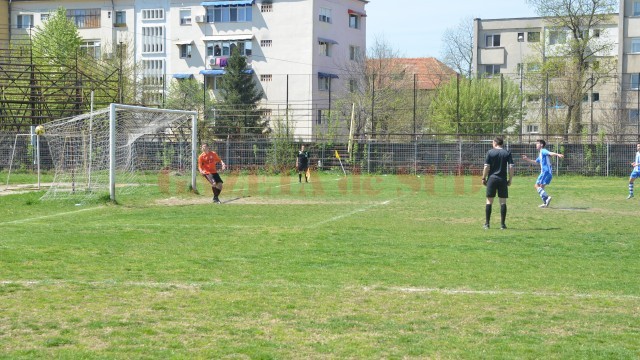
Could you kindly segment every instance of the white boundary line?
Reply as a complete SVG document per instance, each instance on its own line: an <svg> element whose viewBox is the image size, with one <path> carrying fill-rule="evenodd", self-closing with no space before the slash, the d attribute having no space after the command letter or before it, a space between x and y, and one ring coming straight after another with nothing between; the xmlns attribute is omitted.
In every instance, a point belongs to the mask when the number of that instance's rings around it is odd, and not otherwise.
<svg viewBox="0 0 640 360"><path fill-rule="evenodd" d="M335 216L331 218L303 227L304 228L314 228L324 224L332 222L363 212L367 211L378 206L387 205L393 201L391 200L387 200L385 201L379 202L362 208L356 209L347 213Z"/></svg>
<svg viewBox="0 0 640 360"><path fill-rule="evenodd" d="M98 207L86 208L67 212L41 216L35 217L16 220L3 222L0 222L0 225L15 224L25 223L27 222L50 218L54 217L63 216L71 214L75 214L81 212L99 209L103 208L100 206L96 206Z"/></svg>
<svg viewBox="0 0 640 360"><path fill-rule="evenodd" d="M91 286L118 287L158 288L173 287L179 289L196 290L212 286L256 286L274 288L288 287L307 288L334 288L330 286L307 284L271 284L249 283L233 283L220 281L184 283L174 282L146 282L126 281L122 282L116 281L78 281L56 280L0 280L0 286L13 285L18 285L27 287L48 286L86 285ZM412 293L428 293L457 296L524 296L546 298L604 299L609 300L629 300L636 301L640 300L640 296L636 295L597 294L581 293L566 293L510 290L480 290L433 288L401 287L388 287L380 285L382 287L344 287L342 290L359 289L365 292L389 292Z"/></svg>

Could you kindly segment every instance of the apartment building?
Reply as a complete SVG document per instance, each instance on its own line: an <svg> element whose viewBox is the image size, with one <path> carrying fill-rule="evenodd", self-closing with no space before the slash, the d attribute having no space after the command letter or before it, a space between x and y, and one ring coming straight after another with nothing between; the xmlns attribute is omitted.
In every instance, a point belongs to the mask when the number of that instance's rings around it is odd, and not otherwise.
<svg viewBox="0 0 640 360"><path fill-rule="evenodd" d="M474 19L474 74L479 77L503 76L519 83L525 95L524 107L526 111L526 116L519 125L523 134L533 134L547 131L550 119L563 117L565 110L560 102L554 99L554 93L545 93L540 84L544 79L534 81L536 66L534 62L555 56L554 47L563 46L568 35L565 29L556 28L543 18ZM606 49L596 53L590 65L597 66L600 61L608 61L616 66L615 73L598 81L593 89L584 94L582 109L582 123L590 134L595 134L602 131L609 133L616 132L634 133L640 130L638 119L638 113L640 58L640 0L621 0L618 14L612 14L609 21L591 30L589 37L601 44L610 44Z"/></svg>
<svg viewBox="0 0 640 360"><path fill-rule="evenodd" d="M218 95L217 85L232 49L237 48L247 59L250 70L265 95L262 106L272 117L285 117L294 124L296 137L308 139L323 129L325 112L330 111L332 97L349 82L341 75L350 61L356 61L366 48L366 0L306 0L296 1L274 0L219 0L207 1L131 0L94 1L90 0L28 1L13 0L8 3L8 24L10 36L24 35L43 22L57 7L65 7L68 17L74 21L84 42L82 46L97 57L117 56L119 47L133 54L135 63L141 65L137 76L145 86L155 86L158 90L152 93L151 103L161 104L170 82L192 77L202 81L214 96Z"/></svg>

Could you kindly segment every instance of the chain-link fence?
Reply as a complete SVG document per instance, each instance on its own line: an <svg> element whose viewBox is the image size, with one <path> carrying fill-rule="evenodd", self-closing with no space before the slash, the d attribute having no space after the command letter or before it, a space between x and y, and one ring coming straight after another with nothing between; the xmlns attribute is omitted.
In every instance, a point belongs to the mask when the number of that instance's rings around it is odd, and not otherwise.
<svg viewBox="0 0 640 360"><path fill-rule="evenodd" d="M440 136L422 135L406 141L392 141L371 139L347 141L335 143L323 142L308 142L304 144L311 157L310 164L315 171L333 171L342 172L343 167L349 174L404 174L477 175L481 174L486 154L491 148L491 137L444 138ZM630 163L635 160L636 142L601 142L596 144L565 142L563 136L547 139L547 149L566 155L564 159L554 158L554 171L560 175L566 174L590 176L628 176L631 170ZM232 171L279 173L294 170L297 152L303 143L270 138L265 136L242 139L232 139L220 140L210 143L211 148L219 154ZM2 185L12 185L12 174L25 173L35 173L37 169L37 157L34 137L27 134L0 134L0 170ZM517 138L505 140L505 148L512 152L516 165L517 173L521 175L533 175L539 172L539 167L521 159L522 154L535 159L537 155L534 138L520 143ZM41 139L40 152L40 169L46 172L54 169L45 136ZM158 149L158 143L153 146L140 146L140 149Z"/></svg>

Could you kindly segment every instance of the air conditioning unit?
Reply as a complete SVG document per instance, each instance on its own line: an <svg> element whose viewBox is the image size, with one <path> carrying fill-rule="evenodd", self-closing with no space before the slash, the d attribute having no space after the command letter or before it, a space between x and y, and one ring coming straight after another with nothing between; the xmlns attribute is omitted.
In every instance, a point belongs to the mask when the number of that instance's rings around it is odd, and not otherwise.
<svg viewBox="0 0 640 360"><path fill-rule="evenodd" d="M210 67L208 68L213 68L217 67L216 64L216 57L212 56L208 56L207 59L206 64Z"/></svg>
<svg viewBox="0 0 640 360"><path fill-rule="evenodd" d="M204 15L196 15L195 17L195 21L198 23L202 23L206 22L206 16Z"/></svg>

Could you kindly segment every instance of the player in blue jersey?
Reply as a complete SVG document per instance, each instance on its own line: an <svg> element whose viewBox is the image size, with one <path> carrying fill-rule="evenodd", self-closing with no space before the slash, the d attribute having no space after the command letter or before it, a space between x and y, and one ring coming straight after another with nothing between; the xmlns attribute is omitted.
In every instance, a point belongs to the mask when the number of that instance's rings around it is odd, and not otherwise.
<svg viewBox="0 0 640 360"><path fill-rule="evenodd" d="M636 178L640 177L640 143L638 143L636 147L637 147L637 153L636 151L635 161L631 163L631 166L633 166L633 170L630 176L629 181L628 190L629 188L629 194L627 198L628 199L630 199L634 197L634 182Z"/></svg>
<svg viewBox="0 0 640 360"><path fill-rule="evenodd" d="M541 207L548 207L552 198L545 192L545 186L550 184L552 177L552 170L551 157L555 156L560 158L564 158L563 154L553 152L549 151L545 148L546 144L545 140L540 139L536 141L536 149L539 150L539 155L535 160L529 159L526 155L522 154L522 159L530 163L536 164L537 162L541 167L541 172L536 181L535 188L544 203L539 206Z"/></svg>

